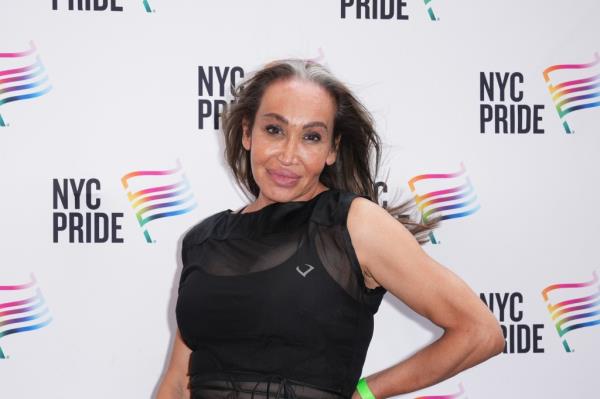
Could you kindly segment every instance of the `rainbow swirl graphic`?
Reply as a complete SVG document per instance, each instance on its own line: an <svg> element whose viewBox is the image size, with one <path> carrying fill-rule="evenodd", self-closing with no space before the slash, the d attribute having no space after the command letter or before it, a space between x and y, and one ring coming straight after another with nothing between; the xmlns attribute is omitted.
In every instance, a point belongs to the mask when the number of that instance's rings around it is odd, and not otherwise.
<svg viewBox="0 0 600 399"><path fill-rule="evenodd" d="M0 106L12 102L40 97L50 91L52 87L49 83L45 68L36 52L36 48L34 43L30 41L30 48L22 52L0 53L0 60L4 68L4 64L13 64L7 69L0 70ZM0 114L0 127L7 126Z"/></svg>
<svg viewBox="0 0 600 399"><path fill-rule="evenodd" d="M424 221L434 214L440 214L442 220L460 218L465 217L474 213L480 208L480 204L476 204L477 198L472 185L466 174L464 165L461 161L461 168L458 172L450 173L434 173L418 175L409 180L409 186L411 191L415 196L416 203L423 216ZM415 184L418 182L428 182L437 183L438 179L443 179L440 183L448 187L427 192L424 194L417 194ZM432 243L439 243L431 232L430 237Z"/></svg>
<svg viewBox="0 0 600 399"><path fill-rule="evenodd" d="M12 285L0 286L0 294L2 294L2 299L6 295L12 298L8 301L4 302L0 302L0 339L8 335L30 331L39 329L49 324L52 319L43 297L33 274L32 273L30 282L18 285ZM6 357L0 346L0 359L5 359Z"/></svg>
<svg viewBox="0 0 600 399"><path fill-rule="evenodd" d="M598 68L600 61L600 55L596 51L593 62L585 64L561 64L552 66L545 69L543 73L544 79L547 84L553 101L566 133L572 133L570 126L564 118L571 112L600 106L600 68ZM550 83L550 74L558 71L573 71L581 75L575 79L565 80L556 84Z"/></svg>
<svg viewBox="0 0 600 399"><path fill-rule="evenodd" d="M592 280L587 282L579 283L566 283L554 284L547 287L542 291L542 295L560 338L563 338L563 346L566 352L573 352L564 336L571 331L582 328L596 325L600 325L600 288L596 271L594 271ZM549 299L550 293L557 296L562 295L555 304L551 303Z"/></svg>
<svg viewBox="0 0 600 399"><path fill-rule="evenodd" d="M121 181L134 211L139 224L143 229L146 242L151 243L153 241L145 225L151 221L161 218L170 217L187 213L193 210L197 205L187 179L182 172L180 161L177 159L177 167L171 170L151 171L139 171L131 172L123 176ZM142 186L136 191L129 190L130 181L134 179L137 186ZM151 183L156 184L156 179L160 180L159 185L147 185Z"/></svg>
<svg viewBox="0 0 600 399"><path fill-rule="evenodd" d="M462 383L459 383L459 392L455 393L456 394L443 395L425 396L421 396L414 399L455 399L462 398L466 399L465 391L463 386Z"/></svg>

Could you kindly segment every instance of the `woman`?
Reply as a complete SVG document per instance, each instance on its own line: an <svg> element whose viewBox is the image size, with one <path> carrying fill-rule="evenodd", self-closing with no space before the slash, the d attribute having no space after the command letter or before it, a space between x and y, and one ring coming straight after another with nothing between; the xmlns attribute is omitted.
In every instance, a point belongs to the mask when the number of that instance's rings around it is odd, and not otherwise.
<svg viewBox="0 0 600 399"><path fill-rule="evenodd" d="M256 199L237 213L229 209L209 216L185 234L182 247L183 268L177 306L178 327L168 368L158 391L158 399L201 398L385 398L418 390L444 380L501 352L505 344L499 325L484 304L460 278L428 256L420 247L429 232L440 220L412 224L402 212L409 207L411 201L386 209L379 206L373 179L379 166L380 144L369 113L327 69L312 61L282 60L267 65L234 89L234 101L222 116L227 159L238 183ZM389 292L446 331L440 339L398 364L359 380L373 329L373 317L385 292ZM375 150L375 164L372 172L370 150Z"/></svg>

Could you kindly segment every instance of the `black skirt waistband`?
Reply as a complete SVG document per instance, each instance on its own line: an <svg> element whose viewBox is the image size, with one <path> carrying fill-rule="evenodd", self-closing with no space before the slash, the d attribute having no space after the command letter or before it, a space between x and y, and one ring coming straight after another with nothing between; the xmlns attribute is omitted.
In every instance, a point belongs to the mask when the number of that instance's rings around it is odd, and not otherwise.
<svg viewBox="0 0 600 399"><path fill-rule="evenodd" d="M245 371L212 369L216 371L206 372L209 360L203 353L192 352L190 357L189 374L189 387L192 399L256 399L260 398L277 399L350 399L338 392L293 379L277 374L269 374Z"/></svg>
<svg viewBox="0 0 600 399"><path fill-rule="evenodd" d="M286 379L279 381L252 381L218 380L213 379L205 380L198 380L198 376L194 376L190 378L190 387L191 399L261 399L265 398L272 399L349 399L340 394L326 391L301 384L293 383Z"/></svg>

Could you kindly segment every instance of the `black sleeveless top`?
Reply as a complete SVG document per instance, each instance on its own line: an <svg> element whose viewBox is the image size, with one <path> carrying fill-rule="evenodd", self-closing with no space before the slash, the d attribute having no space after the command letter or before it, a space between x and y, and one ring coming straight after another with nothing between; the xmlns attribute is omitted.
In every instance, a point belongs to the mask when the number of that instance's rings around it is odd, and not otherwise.
<svg viewBox="0 0 600 399"><path fill-rule="evenodd" d="M252 213L234 213L229 209L212 215L201 221L185 234L182 245L182 271L176 308L177 322L183 341L193 351L190 363L190 387L194 396L194 381L204 381L208 379L242 379L243 373L253 373L257 382L261 376L276 376L323 390L303 397L325 398L324 391L338 393L335 397L350 398L360 377L373 330L373 318L386 291L383 287L367 289L346 225L351 200L359 195L344 190L328 189L309 200L270 204Z"/></svg>

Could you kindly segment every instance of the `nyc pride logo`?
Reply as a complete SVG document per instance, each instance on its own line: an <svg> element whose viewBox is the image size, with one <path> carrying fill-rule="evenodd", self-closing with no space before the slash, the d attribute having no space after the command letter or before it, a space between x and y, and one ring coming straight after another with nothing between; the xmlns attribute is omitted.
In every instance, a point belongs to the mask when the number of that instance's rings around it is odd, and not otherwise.
<svg viewBox="0 0 600 399"><path fill-rule="evenodd" d="M562 123L565 132L569 134L573 132L568 120L573 112L587 109L600 107L600 55L596 52L592 61L588 63L578 64L561 64L550 66L543 71L543 75L553 102Z"/></svg>
<svg viewBox="0 0 600 399"><path fill-rule="evenodd" d="M32 274L29 282L13 285L0 285L0 359L9 358L2 349L4 337L11 335L39 329L49 324L52 319L45 301L35 279L34 275Z"/></svg>
<svg viewBox="0 0 600 399"><path fill-rule="evenodd" d="M124 12L124 6L117 3L117 0L52 0L52 11L81 11L104 12L102 11L111 12ZM148 0L143 0L142 3L146 13L156 12L150 5Z"/></svg>
<svg viewBox="0 0 600 399"><path fill-rule="evenodd" d="M368 20L408 20L410 15L406 15L407 1L405 0L341 0L341 9L340 19L349 19L353 18L357 20L363 19ZM439 18L434 11L432 5L432 0L423 0L428 16L431 21L439 21Z"/></svg>
<svg viewBox="0 0 600 399"><path fill-rule="evenodd" d="M472 214L478 210L480 206L477 202L477 196L470 180L467 174L463 163L461 161L460 170L455 172L443 173L429 173L418 175L409 180L409 186L412 193L414 194L417 206L422 215L424 221L427 222L431 216L441 216L441 220L463 218ZM431 243L435 244L439 243L432 231L429 235Z"/></svg>
<svg viewBox="0 0 600 399"><path fill-rule="evenodd" d="M188 213L194 209L197 205L189 183L182 170L181 163L177 159L177 165L174 169L166 170L143 170L130 172L122 177L121 182L133 209L137 220L143 231L146 242L150 243L155 242L151 237L147 224L155 220Z"/></svg>
<svg viewBox="0 0 600 399"><path fill-rule="evenodd" d="M0 111L4 110L6 104L19 101L37 98L49 92L52 87L49 82L46 70L36 49L35 44L31 41L28 49L17 52L0 52ZM8 126L0 112L0 127Z"/></svg>
<svg viewBox="0 0 600 399"><path fill-rule="evenodd" d="M566 335L572 336L574 331L582 329L589 331L591 327L600 325L600 286L597 271L593 271L591 280L578 283L569 282L553 284L543 289L542 296L547 306L551 319L555 326L557 332L562 341L563 346L566 352L574 352L567 339Z"/></svg>

